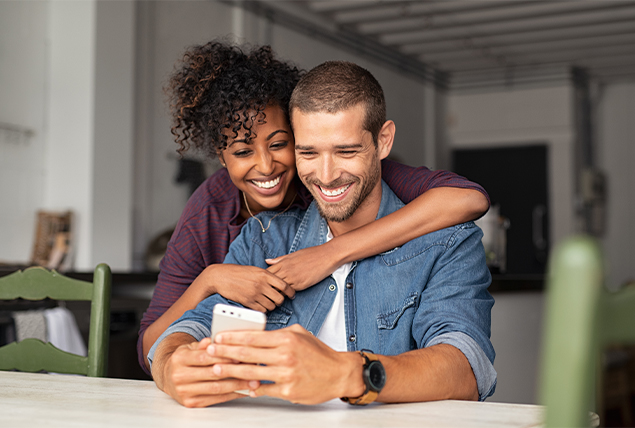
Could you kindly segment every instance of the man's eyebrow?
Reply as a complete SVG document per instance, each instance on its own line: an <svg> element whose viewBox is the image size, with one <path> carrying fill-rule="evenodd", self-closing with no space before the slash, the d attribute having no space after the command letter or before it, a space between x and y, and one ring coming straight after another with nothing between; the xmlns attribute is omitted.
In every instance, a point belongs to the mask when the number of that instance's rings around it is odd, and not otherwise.
<svg viewBox="0 0 635 428"><path fill-rule="evenodd" d="M340 150L346 150L363 148L365 146L362 144L358 143L356 144L347 144L337 145L336 144L335 149ZM302 145L297 145L297 143L295 147L296 151L305 151L314 149L314 146Z"/></svg>
<svg viewBox="0 0 635 428"><path fill-rule="evenodd" d="M362 148L364 147L363 144L359 143L355 144L337 145L334 147L337 149L343 150L342 149L346 150L347 149L353 149Z"/></svg>

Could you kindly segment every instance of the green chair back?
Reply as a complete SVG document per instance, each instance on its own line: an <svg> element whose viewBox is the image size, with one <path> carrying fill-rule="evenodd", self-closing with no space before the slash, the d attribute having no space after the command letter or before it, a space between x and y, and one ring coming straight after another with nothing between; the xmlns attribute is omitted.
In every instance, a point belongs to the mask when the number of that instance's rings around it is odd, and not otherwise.
<svg viewBox="0 0 635 428"><path fill-rule="evenodd" d="M554 251L550 260L547 287L546 319L542 361L541 398L546 407L546 427L576 427L589 426L591 422L590 411L594 410L595 384L599 377L597 369L601 350L608 344L635 343L635 286L629 286L617 292L609 292L604 286L604 269L602 256L598 243L590 237L576 236L563 241Z"/></svg>
<svg viewBox="0 0 635 428"><path fill-rule="evenodd" d="M107 372L107 362L109 339L110 304L112 275L108 265L100 264L95 269L92 283L69 278L57 272L38 267L29 268L23 271L18 271L0 279L0 300L13 300L19 298L30 300L43 300L47 298L69 301L91 301L91 311L88 350L86 357L62 351L49 343L44 343L37 339L27 339L0 347L0 370L15 370L29 372L47 371L51 372L79 374L94 377L105 377Z"/></svg>

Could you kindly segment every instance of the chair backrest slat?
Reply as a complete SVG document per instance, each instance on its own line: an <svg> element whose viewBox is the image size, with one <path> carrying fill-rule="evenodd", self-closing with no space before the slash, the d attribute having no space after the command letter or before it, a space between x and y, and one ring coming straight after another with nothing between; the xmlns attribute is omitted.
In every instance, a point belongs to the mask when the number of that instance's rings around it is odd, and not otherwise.
<svg viewBox="0 0 635 428"><path fill-rule="evenodd" d="M9 300L20 298L31 300L41 300L48 298L59 300L73 300L88 301L92 300L93 294L93 284L88 282L69 278L62 275L55 271L49 271L40 267L33 267L25 270L15 272L7 276L2 279L2 287L0 287L0 299L5 300Z"/></svg>
<svg viewBox="0 0 635 428"><path fill-rule="evenodd" d="M30 300L42 300L47 298L73 301L78 300L91 301L91 316L87 357L76 355L62 351L51 344L35 339L27 339L0 347L0 370L15 370L31 372L47 371L51 372L81 374L96 377L106 377L110 325L111 271L107 265L101 264L94 270L93 283L68 278L56 272L37 267L16 272L0 279L0 300L12 300L20 298Z"/></svg>
<svg viewBox="0 0 635 428"><path fill-rule="evenodd" d="M0 348L0 358L4 370L15 370L27 372L39 372L44 370L56 373L79 374L85 375L88 374L88 358L60 350L51 344L42 342L38 339L31 339L25 339L20 342L14 342Z"/></svg>

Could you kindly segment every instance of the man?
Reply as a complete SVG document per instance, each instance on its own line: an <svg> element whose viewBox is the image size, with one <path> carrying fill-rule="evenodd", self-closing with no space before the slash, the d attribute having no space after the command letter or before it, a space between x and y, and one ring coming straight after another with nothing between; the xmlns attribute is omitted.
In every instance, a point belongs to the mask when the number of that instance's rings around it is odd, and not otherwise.
<svg viewBox="0 0 635 428"><path fill-rule="evenodd" d="M425 235L391 251L340 267L332 276L288 299L268 316L266 332L222 332L212 345L209 337L213 306L227 301L219 295L210 296L193 311L188 312L159 338L148 355L156 385L187 407L205 406L242 396L234 391L248 389L252 396L269 395L308 405L341 397L353 404L366 404L372 401L405 402L445 399L484 399L493 393L497 377L493 367L494 351L490 341L490 311L494 301L487 291L491 279L485 263L480 230L471 222ZM394 140L395 124L385 120L385 103L381 86L367 70L347 62L326 62L303 77L294 91L290 104L298 175L316 199L306 212L292 209L282 214L260 213L260 221L272 225L265 235L254 219L247 223L231 247L225 262L267 268L265 260L321 243L396 211L403 205L381 179L381 160L389 154Z"/></svg>

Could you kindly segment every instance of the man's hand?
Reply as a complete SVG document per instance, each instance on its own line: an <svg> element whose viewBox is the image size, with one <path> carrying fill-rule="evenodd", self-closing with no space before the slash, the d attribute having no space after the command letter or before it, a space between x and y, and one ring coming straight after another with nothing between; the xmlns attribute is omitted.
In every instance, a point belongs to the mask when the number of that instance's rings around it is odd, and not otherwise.
<svg viewBox="0 0 635 428"><path fill-rule="evenodd" d="M216 363L211 370L217 378L257 379L273 381L273 384L252 385L250 396L267 395L284 399L295 403L316 404L343 396L360 396L365 389L362 379L362 358L358 353L337 352L331 349L300 326L296 325L275 331L253 332L225 332L217 334L215 343L207 348L210 356L252 364Z"/></svg>
<svg viewBox="0 0 635 428"><path fill-rule="evenodd" d="M153 376L158 387L186 407L204 407L238 398L245 396L234 391L252 389L259 387L259 382L251 382L247 380L227 379L214 373L214 365L220 363L231 363L232 361L225 358L213 357L205 350L211 343L210 339L206 338L199 342L194 341L178 345L176 341L183 342L183 337L186 336L193 340L189 335L176 333L173 339L171 335L161 343L155 354L155 361L152 366Z"/></svg>
<svg viewBox="0 0 635 428"><path fill-rule="evenodd" d="M341 264L340 259L331 251L328 243L321 245L307 248L273 259L265 259L270 266L266 270L283 281L296 291L304 290L316 284L334 272Z"/></svg>

